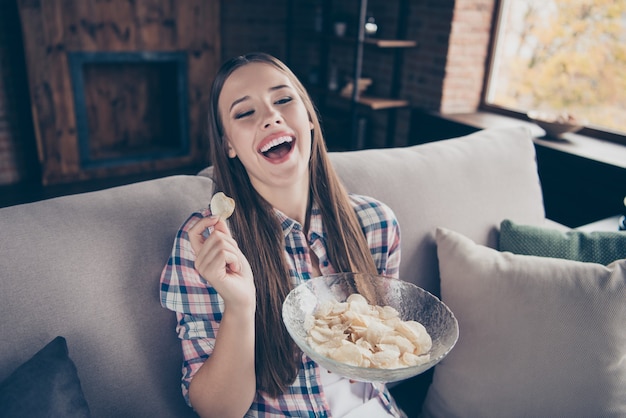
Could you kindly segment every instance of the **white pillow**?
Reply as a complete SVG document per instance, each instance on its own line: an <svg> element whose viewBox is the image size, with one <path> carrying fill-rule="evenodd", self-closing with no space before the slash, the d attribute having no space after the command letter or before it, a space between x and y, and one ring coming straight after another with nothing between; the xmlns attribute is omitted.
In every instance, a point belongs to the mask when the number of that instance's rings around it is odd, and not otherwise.
<svg viewBox="0 0 626 418"><path fill-rule="evenodd" d="M538 417L556 416L579 417L602 416L626 416L626 259L615 261L608 266L560 259L521 255L497 251L477 244L459 233L438 227L436 237L440 272L442 299L458 318L460 335L455 348L435 369L432 383L424 404L423 415L427 417Z"/></svg>

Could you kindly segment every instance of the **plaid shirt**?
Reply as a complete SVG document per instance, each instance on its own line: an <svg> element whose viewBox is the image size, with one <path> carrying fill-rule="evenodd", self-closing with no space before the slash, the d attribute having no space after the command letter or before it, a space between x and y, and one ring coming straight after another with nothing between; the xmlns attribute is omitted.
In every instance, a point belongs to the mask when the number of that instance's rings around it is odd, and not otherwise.
<svg viewBox="0 0 626 418"><path fill-rule="evenodd" d="M224 307L222 298L202 279L194 267L195 257L188 238L188 231L198 220L210 214L209 208L190 216L178 232L171 256L161 275L161 305L175 312L178 322L176 330L182 342L183 358L182 388L185 399L189 405L188 390L191 379L212 352L219 327ZM320 369L315 362L303 354L300 370L294 382L285 393L273 399L258 390L246 417L295 416L310 417L329 417L330 413L320 382ZM391 209L375 199L357 195L349 195L374 259L379 273L397 277L400 260L400 240L398 223ZM292 284L297 285L312 277L310 248L317 256L322 274L335 274L326 252L326 234L322 224L322 219L318 206L312 207L309 235L305 236L302 225L276 210L285 238L285 247ZM394 416L399 416L385 384L374 384L373 393Z"/></svg>

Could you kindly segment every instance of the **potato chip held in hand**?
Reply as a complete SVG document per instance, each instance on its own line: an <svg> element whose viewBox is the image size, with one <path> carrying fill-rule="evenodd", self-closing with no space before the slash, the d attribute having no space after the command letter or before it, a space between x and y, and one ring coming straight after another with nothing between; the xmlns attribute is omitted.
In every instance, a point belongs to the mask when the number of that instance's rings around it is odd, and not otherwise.
<svg viewBox="0 0 626 418"><path fill-rule="evenodd" d="M212 198L210 203L210 207L211 211L214 216L218 216L224 220L228 219L234 211L235 207L235 200L227 196L223 192L219 192L214 194Z"/></svg>

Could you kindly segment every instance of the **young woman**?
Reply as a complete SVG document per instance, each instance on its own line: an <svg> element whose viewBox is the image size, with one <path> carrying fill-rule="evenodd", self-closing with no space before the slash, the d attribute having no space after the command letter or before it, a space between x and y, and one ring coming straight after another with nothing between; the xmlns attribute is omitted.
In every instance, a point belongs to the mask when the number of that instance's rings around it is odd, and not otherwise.
<svg viewBox="0 0 626 418"><path fill-rule="evenodd" d="M209 128L211 160L214 167L215 190L234 198L237 207L228 221L211 215L209 208L191 215L177 234L172 254L161 276L161 300L164 307L176 312L184 359L182 384L185 400L202 416L231 417L310 416L357 417L402 416L384 385L349 381L323 369L300 351L287 332L281 318L282 303L290 290L300 283L318 275L352 271L397 276L400 259L399 229L395 216L389 207L371 198L347 193L330 164L316 111L302 84L282 62L267 54L254 53L232 59L223 65L213 82L209 107Z"/></svg>

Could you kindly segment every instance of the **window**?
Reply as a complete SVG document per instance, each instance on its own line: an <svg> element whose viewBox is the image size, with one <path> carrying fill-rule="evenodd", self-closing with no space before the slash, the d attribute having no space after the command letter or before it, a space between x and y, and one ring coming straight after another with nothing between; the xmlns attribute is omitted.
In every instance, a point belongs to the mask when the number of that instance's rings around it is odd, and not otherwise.
<svg viewBox="0 0 626 418"><path fill-rule="evenodd" d="M619 142L626 143L626 1L620 0L501 0L488 78L483 100L485 107L523 115L531 109L556 113L568 113L586 121L584 133Z"/></svg>

